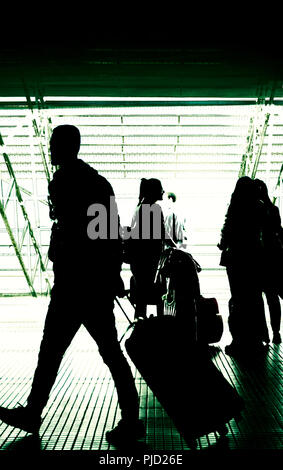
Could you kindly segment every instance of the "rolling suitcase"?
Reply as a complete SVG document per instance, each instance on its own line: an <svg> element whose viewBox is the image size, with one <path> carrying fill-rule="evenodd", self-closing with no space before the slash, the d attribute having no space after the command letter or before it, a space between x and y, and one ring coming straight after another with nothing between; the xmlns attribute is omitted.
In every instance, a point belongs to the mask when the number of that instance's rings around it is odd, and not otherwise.
<svg viewBox="0 0 283 470"><path fill-rule="evenodd" d="M164 296L164 314L174 316L179 319L188 319L188 316L194 315L196 337L201 343L211 344L219 342L222 336L224 327L222 317L219 312L218 303L216 298L207 298L201 295L198 273L201 269L199 265L189 253L175 248L170 248L164 252L159 264L157 275L167 279L167 292Z"/></svg>
<svg viewBox="0 0 283 470"><path fill-rule="evenodd" d="M211 432L218 432L220 436L225 435L228 431L226 425L233 418L238 419L243 408L243 401L233 386L228 382L210 359L206 348L201 347L196 341L188 342L186 332L184 332L176 318L169 316L153 317L144 320L142 318L133 324L131 333L125 342L126 351L144 379L171 419L180 433L191 448L196 447L196 439Z"/></svg>
<svg viewBox="0 0 283 470"><path fill-rule="evenodd" d="M196 447L196 439L211 432L218 432L220 436L224 435L228 432L226 425L232 418L239 419L243 408L243 401L235 389L225 378L209 357L207 344L216 341L222 335L223 325L221 316L217 328L215 328L215 318L218 314L218 307L216 299L207 299L201 296L196 267L193 259L189 254L173 249L174 260L171 252L159 266L158 275L171 276L171 290L168 289L165 303L171 301L175 315L166 314L158 317L152 317L131 322L128 317L131 332L125 343L126 351L140 373L175 425L190 447ZM168 295L173 293L174 299L168 299Z"/></svg>

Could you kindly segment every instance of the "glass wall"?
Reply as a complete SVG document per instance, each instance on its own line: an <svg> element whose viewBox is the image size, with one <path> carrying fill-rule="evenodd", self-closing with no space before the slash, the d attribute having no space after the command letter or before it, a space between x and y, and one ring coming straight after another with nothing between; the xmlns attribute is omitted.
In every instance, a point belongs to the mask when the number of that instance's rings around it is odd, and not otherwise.
<svg viewBox="0 0 283 470"><path fill-rule="evenodd" d="M152 100L139 102L133 99L126 102L118 100L80 103L62 100L56 103L49 98L41 108L28 106L24 103L0 103L0 129L2 140L0 159L1 181L1 197L6 219L0 218L0 293L4 295L15 293L32 293L31 282L35 292L46 292L46 272L52 283L52 271L46 257L51 225L48 214L47 195L48 180L53 177L50 164L48 142L52 128L60 124L74 124L80 129L82 140L80 157L94 167L111 182L116 193L122 224L129 224L137 201L140 179L154 177L161 180L165 190L176 193L178 210L187 218L188 248L203 267L203 282L207 292L217 289L211 279L223 278L224 274L219 265L219 251L216 247L228 203L239 174L248 174L262 179L267 183L271 197L276 197L276 204L280 206L280 172L283 160L283 115L280 105L261 105L248 100L225 102L184 102ZM76 197L75 186L69 200ZM9 232L9 226L14 237L14 243Z"/></svg>

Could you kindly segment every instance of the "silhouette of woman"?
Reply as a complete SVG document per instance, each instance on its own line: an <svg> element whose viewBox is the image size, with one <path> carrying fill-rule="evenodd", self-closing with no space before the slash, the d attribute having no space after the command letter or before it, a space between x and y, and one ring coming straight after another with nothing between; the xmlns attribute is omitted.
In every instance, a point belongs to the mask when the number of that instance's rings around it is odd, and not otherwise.
<svg viewBox="0 0 283 470"><path fill-rule="evenodd" d="M152 178L148 179L142 178L140 185L140 190L138 204L132 219L131 227L132 235L132 254L130 264L130 268L132 272L135 285L135 295L136 301L135 318L142 317L146 317L146 306L151 303L157 305L157 315L163 314L163 303L161 299L162 293L162 286L155 284L155 277L160 257L163 250L165 242L171 246L175 245L165 230L164 219L161 207L155 202L162 200L164 192L162 185L159 179Z"/></svg>
<svg viewBox="0 0 283 470"><path fill-rule="evenodd" d="M262 234L264 219L264 203L259 199L256 185L251 178L246 176L239 178L232 195L221 234L221 240L218 246L222 252L220 265L225 266L230 286L231 296L229 303L229 314L228 323L233 342L224 349L227 354L231 354L245 351L252 352L262 350L264 342L269 341L267 325L266 325L262 292L262 276L264 253L263 255Z"/></svg>
<svg viewBox="0 0 283 470"><path fill-rule="evenodd" d="M279 283L281 279L282 259L280 264L280 253L278 253L278 243L283 245L283 230L281 224L281 219L278 207L275 206L269 198L267 186L262 180L256 179L255 182L259 192L259 198L264 204L266 217L263 232L263 242L265 253L265 267L263 275L263 291L265 295L269 309L271 327L273 334L273 342L277 344L281 343L280 329L281 321L281 307L278 292ZM283 251L281 247L281 258L283 254Z"/></svg>

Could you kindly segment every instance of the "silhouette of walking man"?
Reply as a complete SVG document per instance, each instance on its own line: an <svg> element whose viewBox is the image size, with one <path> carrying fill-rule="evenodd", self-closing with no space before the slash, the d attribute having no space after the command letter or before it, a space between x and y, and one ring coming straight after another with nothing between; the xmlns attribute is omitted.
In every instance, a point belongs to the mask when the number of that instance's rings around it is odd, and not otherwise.
<svg viewBox="0 0 283 470"><path fill-rule="evenodd" d="M54 281L36 368L30 393L27 400L27 405L11 409L0 407L0 419L13 426L32 433L38 433L41 423L41 414L47 402L64 354L81 325L84 325L97 344L101 355L112 375L116 388L122 418L116 427L106 433L107 440L112 443L142 437L144 433L144 424L139 418L139 401L130 367L123 354L118 341L113 310L115 297L121 284L122 247L120 238L110 238L110 200L114 198L114 193L110 183L89 165L77 157L80 147L80 132L75 126L63 125L55 128L50 140L51 162L59 167L49 185L50 217L54 220L48 257L53 261ZM86 233L89 220L88 209L91 204L101 204L107 209L107 236L91 240ZM117 223L119 224L117 206L115 202Z"/></svg>

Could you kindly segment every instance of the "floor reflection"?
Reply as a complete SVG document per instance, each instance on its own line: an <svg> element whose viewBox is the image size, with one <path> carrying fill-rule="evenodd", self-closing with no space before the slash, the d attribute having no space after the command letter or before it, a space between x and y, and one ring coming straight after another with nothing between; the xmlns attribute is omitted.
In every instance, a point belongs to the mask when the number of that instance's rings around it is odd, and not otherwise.
<svg viewBox="0 0 283 470"><path fill-rule="evenodd" d="M1 448L1 450L7 451L20 452L27 452L31 453L41 451L42 449L41 444L41 440L39 435L28 435L21 438L15 439L14 441L6 443Z"/></svg>

